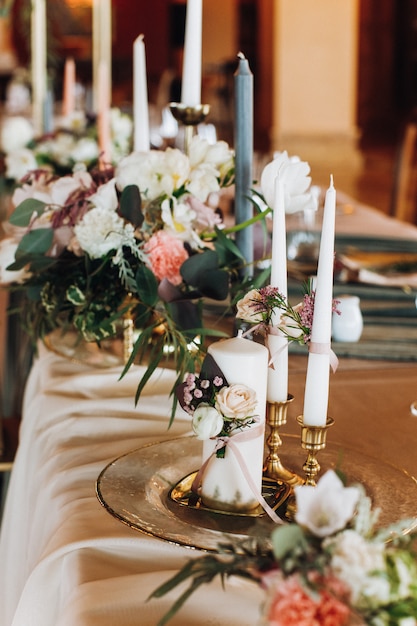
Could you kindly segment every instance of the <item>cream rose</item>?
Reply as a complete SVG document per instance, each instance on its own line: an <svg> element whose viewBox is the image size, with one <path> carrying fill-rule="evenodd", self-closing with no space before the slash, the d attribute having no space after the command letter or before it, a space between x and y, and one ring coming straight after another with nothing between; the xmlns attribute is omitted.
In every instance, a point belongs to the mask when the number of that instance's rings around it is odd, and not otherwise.
<svg viewBox="0 0 417 626"><path fill-rule="evenodd" d="M203 403L198 406L193 415L192 426L194 432L198 439L202 440L206 440L216 436L220 433L223 427L223 419L217 409L207 404Z"/></svg>
<svg viewBox="0 0 417 626"><path fill-rule="evenodd" d="M248 292L242 299L238 301L237 306L237 310L236 317L245 321L252 323L261 323L263 319L261 310L257 310L257 302L261 303L262 297L258 290L255 289Z"/></svg>
<svg viewBox="0 0 417 626"><path fill-rule="evenodd" d="M216 397L215 407L225 418L242 420L255 414L257 400L255 391L241 384L233 384L228 387L223 387L219 392Z"/></svg>

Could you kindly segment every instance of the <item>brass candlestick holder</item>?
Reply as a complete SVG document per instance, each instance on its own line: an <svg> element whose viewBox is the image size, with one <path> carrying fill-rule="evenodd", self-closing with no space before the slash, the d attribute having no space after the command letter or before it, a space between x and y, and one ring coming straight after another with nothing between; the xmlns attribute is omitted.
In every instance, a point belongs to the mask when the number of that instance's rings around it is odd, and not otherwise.
<svg viewBox="0 0 417 626"><path fill-rule="evenodd" d="M266 443L269 451L265 461L264 469L264 473L267 477L282 481L291 486L303 484L304 480L296 474L285 468L282 463L279 456L278 451L282 444L282 441L279 432L280 427L286 424L288 407L295 397L289 394L287 400L282 402L267 402L266 423L270 430Z"/></svg>
<svg viewBox="0 0 417 626"><path fill-rule="evenodd" d="M210 104L202 104L190 106L180 103L170 103L169 108L175 119L183 124L185 129L184 150L186 154L189 154L189 148L194 132L195 127L204 121L209 113L210 109Z"/></svg>
<svg viewBox="0 0 417 626"><path fill-rule="evenodd" d="M320 470L320 466L317 460L316 456L319 451L325 448L328 428L334 424L333 418L328 417L325 426L312 426L304 425L302 414L296 418L301 427L301 446L309 452L305 463L303 469L306 475L305 485L316 486L316 478Z"/></svg>

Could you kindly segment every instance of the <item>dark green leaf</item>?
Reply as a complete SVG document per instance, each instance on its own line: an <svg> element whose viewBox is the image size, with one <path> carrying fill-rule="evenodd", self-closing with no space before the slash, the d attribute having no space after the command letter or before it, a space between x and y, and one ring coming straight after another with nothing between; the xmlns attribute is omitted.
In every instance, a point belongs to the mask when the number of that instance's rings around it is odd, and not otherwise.
<svg viewBox="0 0 417 626"><path fill-rule="evenodd" d="M201 274L199 283L196 285L204 296L217 300L223 300L227 298L229 291L229 274L225 270L215 269Z"/></svg>
<svg viewBox="0 0 417 626"><path fill-rule="evenodd" d="M144 220L144 216L141 209L141 198L139 188L135 185L129 185L123 189L120 200L120 212L121 216L134 225L136 228L141 226Z"/></svg>
<svg viewBox="0 0 417 626"><path fill-rule="evenodd" d="M211 250L206 250L199 254L195 254L187 259L182 265L180 272L185 281L190 285L196 286L199 282L201 275L210 270L217 269L219 266L218 257L215 251Z"/></svg>
<svg viewBox="0 0 417 626"><path fill-rule="evenodd" d="M37 229L30 231L23 236L16 251L16 259L23 255L29 255L27 254L38 255L45 254L51 247L53 239L53 230L49 228L44 229Z"/></svg>
<svg viewBox="0 0 417 626"><path fill-rule="evenodd" d="M150 269L143 264L140 264L136 273L136 282L139 299L145 304L152 308L156 304L158 297L158 283L156 277Z"/></svg>
<svg viewBox="0 0 417 626"><path fill-rule="evenodd" d="M32 217L35 212L38 216L43 214L44 210L47 205L46 203L36 199L28 198L21 202L16 208L12 214L9 219L10 223L16 226L23 227L28 226Z"/></svg>

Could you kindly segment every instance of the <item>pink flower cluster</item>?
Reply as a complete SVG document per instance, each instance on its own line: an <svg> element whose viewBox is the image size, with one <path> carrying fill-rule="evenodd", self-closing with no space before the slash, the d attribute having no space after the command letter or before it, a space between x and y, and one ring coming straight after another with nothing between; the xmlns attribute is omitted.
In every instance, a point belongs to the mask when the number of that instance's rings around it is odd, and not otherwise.
<svg viewBox="0 0 417 626"><path fill-rule="evenodd" d="M143 248L148 255L148 260L151 269L159 281L166 277L173 285L180 285L182 281L180 270L181 265L188 257L188 255L182 241L174 237L164 230L160 230L153 234Z"/></svg>
<svg viewBox="0 0 417 626"><path fill-rule="evenodd" d="M333 594L337 591L342 594L345 590L337 580L326 580L324 585L314 596L303 587L299 577L294 575L284 580L280 575L275 574L264 577L265 583L269 589L269 601L266 616L268 626L342 626L347 624L351 614L350 608Z"/></svg>

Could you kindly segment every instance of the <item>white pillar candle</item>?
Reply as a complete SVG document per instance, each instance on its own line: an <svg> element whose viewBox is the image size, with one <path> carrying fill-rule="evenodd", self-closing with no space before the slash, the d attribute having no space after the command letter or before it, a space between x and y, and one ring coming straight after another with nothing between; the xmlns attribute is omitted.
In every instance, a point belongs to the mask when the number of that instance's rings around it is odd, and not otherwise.
<svg viewBox="0 0 417 626"><path fill-rule="evenodd" d="M150 147L149 119L148 98L144 37L141 33L134 42L133 53L133 76L134 80L133 87L133 107L134 129L134 151L149 151Z"/></svg>
<svg viewBox="0 0 417 626"><path fill-rule="evenodd" d="M47 41L46 18L46 7L45 0L32 0L31 19L31 68L32 90L32 110L34 130L36 135L41 135L44 131L44 118L47 89Z"/></svg>
<svg viewBox="0 0 417 626"><path fill-rule="evenodd" d="M105 62L108 74L107 84L108 84L108 99L111 103L111 98L112 80L111 76L112 58L112 7L111 0L93 0L93 18L92 22L93 52L93 66L92 70L93 78L93 109L95 113L99 114L101 106L100 98L102 97L102 89L100 85L101 80L100 75L100 66L102 62Z"/></svg>
<svg viewBox="0 0 417 626"><path fill-rule="evenodd" d="M71 116L74 111L75 107L75 95L76 75L76 71L75 62L73 58L69 58L65 60L64 73L63 95L62 104L62 115L65 117Z"/></svg>
<svg viewBox="0 0 417 626"><path fill-rule="evenodd" d="M235 155L235 219L237 225L250 219L253 215L253 206L249 196L252 185L253 153L253 76L248 61L240 52L238 68L234 76L235 98L235 122L234 133ZM236 233L236 243L246 262L245 273L248 277L253 275L253 258L254 254L253 231L253 225Z"/></svg>
<svg viewBox="0 0 417 626"><path fill-rule="evenodd" d="M278 175L275 180L274 193L272 246L271 275L271 286L276 287L282 296L287 298L287 270L286 247L286 232L284 186ZM269 366L268 373L267 398L269 402L283 402L287 400L288 394L288 338L280 331L276 334L268 334L268 347L273 367ZM279 324L281 315L280 311L275 311L271 321L274 326Z"/></svg>
<svg viewBox="0 0 417 626"><path fill-rule="evenodd" d="M256 490L260 495L262 488L262 478L264 454L264 440L266 397L266 386L268 362L268 350L263 346L239 336L234 338L217 342L211 345L208 350L223 373L229 384L240 383L256 391L257 403L256 412L259 416L261 427L255 436L249 440L236 443L243 458L246 470L255 486ZM225 458L217 458L213 453L216 441L208 440L203 442L203 451L202 462L209 460L202 479L201 492L203 501L210 506L230 510L249 510L254 508L258 505L258 501L232 449L226 448Z"/></svg>
<svg viewBox="0 0 417 626"><path fill-rule="evenodd" d="M326 425L329 393L330 359L330 351L332 316L335 226L336 194L331 176L330 186L326 193L316 283L316 290L310 349L308 361L304 401L303 421L306 426L322 426Z"/></svg>
<svg viewBox="0 0 417 626"><path fill-rule="evenodd" d="M187 0L183 64L181 102L187 106L195 106L201 104L202 41L202 0Z"/></svg>

